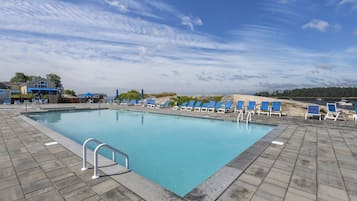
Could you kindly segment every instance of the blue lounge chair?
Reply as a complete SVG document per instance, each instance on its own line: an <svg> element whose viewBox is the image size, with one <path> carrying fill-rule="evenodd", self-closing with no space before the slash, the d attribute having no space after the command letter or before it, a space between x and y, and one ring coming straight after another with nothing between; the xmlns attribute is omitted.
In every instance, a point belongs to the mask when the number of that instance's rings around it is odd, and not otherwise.
<svg viewBox="0 0 357 201"><path fill-rule="evenodd" d="M235 107L234 112L237 113L235 112L243 113L244 111L244 101L238 101Z"/></svg>
<svg viewBox="0 0 357 201"><path fill-rule="evenodd" d="M156 100L154 99L147 99L146 103L146 107L151 107L152 108L156 106Z"/></svg>
<svg viewBox="0 0 357 201"><path fill-rule="evenodd" d="M187 103L188 102L182 102L181 105L176 105L171 109L174 110L180 110L180 108L185 107L186 107Z"/></svg>
<svg viewBox="0 0 357 201"><path fill-rule="evenodd" d="M186 110L186 108L188 104L187 102L183 102L180 107L181 112L182 111Z"/></svg>
<svg viewBox="0 0 357 201"><path fill-rule="evenodd" d="M261 104L261 106L258 112L258 115L263 114L271 115L270 114L270 109L269 102L267 101L262 101Z"/></svg>
<svg viewBox="0 0 357 201"><path fill-rule="evenodd" d="M137 104L138 102L139 101L135 99L131 99L133 100L130 100L128 104L129 106L133 106Z"/></svg>
<svg viewBox="0 0 357 201"><path fill-rule="evenodd" d="M282 115L281 102L272 102L272 106L270 114L270 116L273 114L279 115L281 117Z"/></svg>
<svg viewBox="0 0 357 201"><path fill-rule="evenodd" d="M213 110L213 111L208 110L210 111L208 112L213 112L217 111L218 113L218 110L222 108L222 105L223 103L219 101L220 102L217 102Z"/></svg>
<svg viewBox="0 0 357 201"><path fill-rule="evenodd" d="M170 101L168 100L166 101L165 102L161 104L157 104L156 107L158 109L162 108L166 108L170 106L169 105Z"/></svg>
<svg viewBox="0 0 357 201"><path fill-rule="evenodd" d="M207 112L214 112L215 111L215 107L216 103L215 101L211 101L208 103L208 107Z"/></svg>
<svg viewBox="0 0 357 201"><path fill-rule="evenodd" d="M249 101L248 104L246 112L245 110L246 114L246 118L247 122L252 120L252 115L256 114L255 113L256 107L256 102L254 101Z"/></svg>
<svg viewBox="0 0 357 201"><path fill-rule="evenodd" d="M21 104L20 103L20 100L14 100L14 104L17 105Z"/></svg>
<svg viewBox="0 0 357 201"><path fill-rule="evenodd" d="M231 100L230 100L226 101L226 103L224 104L224 108L219 108L217 112L220 113L225 113L229 111L230 110L233 103Z"/></svg>
<svg viewBox="0 0 357 201"><path fill-rule="evenodd" d="M336 103L327 103L326 106L327 106L327 110L328 110L326 115L324 119L324 120L331 119L335 121L338 119L341 113L341 112L337 110L337 106Z"/></svg>
<svg viewBox="0 0 357 201"><path fill-rule="evenodd" d="M254 101L249 101L248 104L246 113L250 113L254 115L255 114L256 106L256 102Z"/></svg>
<svg viewBox="0 0 357 201"><path fill-rule="evenodd" d="M203 103L201 107L200 112L207 112L208 108L208 103Z"/></svg>
<svg viewBox="0 0 357 201"><path fill-rule="evenodd" d="M192 111L194 106L195 102L194 100L190 100L186 108L186 111Z"/></svg>
<svg viewBox="0 0 357 201"><path fill-rule="evenodd" d="M120 105L127 105L128 104L128 100L126 99L122 99L122 102L121 100Z"/></svg>
<svg viewBox="0 0 357 201"><path fill-rule="evenodd" d="M305 115L305 119L306 121L308 117L315 117L315 116L319 118L320 121L321 119L320 107L317 105L308 105L306 114Z"/></svg>
<svg viewBox="0 0 357 201"><path fill-rule="evenodd" d="M200 112L201 108L201 101L197 101L194 106L194 110L192 111L196 112Z"/></svg>

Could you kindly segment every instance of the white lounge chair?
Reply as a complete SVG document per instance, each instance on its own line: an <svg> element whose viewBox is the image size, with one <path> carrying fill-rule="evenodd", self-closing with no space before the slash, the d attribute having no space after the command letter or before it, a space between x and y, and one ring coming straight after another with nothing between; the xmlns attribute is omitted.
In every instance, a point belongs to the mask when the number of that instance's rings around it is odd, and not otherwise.
<svg viewBox="0 0 357 201"><path fill-rule="evenodd" d="M331 119L335 121L337 120L341 113L341 112L337 110L337 106L336 103L327 103L326 106L327 106L327 110L328 110L326 115L324 119L324 120Z"/></svg>
<svg viewBox="0 0 357 201"><path fill-rule="evenodd" d="M273 114L279 115L281 117L282 115L281 102L272 102L271 113L270 111L270 116Z"/></svg>
<svg viewBox="0 0 357 201"><path fill-rule="evenodd" d="M305 119L306 121L308 117L318 117L320 121L321 119L320 107L317 105L308 105L306 114L305 115Z"/></svg>
<svg viewBox="0 0 357 201"><path fill-rule="evenodd" d="M218 113L224 113L228 112L231 108L233 102L230 100L226 101L226 103L224 104L224 108L219 108L217 112Z"/></svg>
<svg viewBox="0 0 357 201"><path fill-rule="evenodd" d="M258 115L263 114L270 115L270 109L269 102L267 101L262 101L261 104L261 106L258 112Z"/></svg>

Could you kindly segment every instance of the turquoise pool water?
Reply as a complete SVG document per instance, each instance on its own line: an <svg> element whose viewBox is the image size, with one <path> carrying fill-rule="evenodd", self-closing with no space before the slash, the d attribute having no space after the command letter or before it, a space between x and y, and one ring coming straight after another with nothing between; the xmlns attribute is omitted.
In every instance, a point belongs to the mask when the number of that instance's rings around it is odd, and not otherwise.
<svg viewBox="0 0 357 201"><path fill-rule="evenodd" d="M157 114L116 110L87 110L83 111L65 111L42 113L30 115L31 118L81 144L88 138L92 137L117 148L128 154L130 161L130 169L157 184L181 196L186 194L265 135L272 130L273 126L237 124L233 122ZM112 158L109 151L100 154ZM118 162L124 164L122 159L118 158Z"/></svg>

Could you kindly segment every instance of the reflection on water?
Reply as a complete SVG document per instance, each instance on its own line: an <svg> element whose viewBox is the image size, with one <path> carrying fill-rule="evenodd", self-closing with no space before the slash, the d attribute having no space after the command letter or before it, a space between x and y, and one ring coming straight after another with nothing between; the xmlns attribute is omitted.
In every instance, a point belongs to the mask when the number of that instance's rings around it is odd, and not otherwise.
<svg viewBox="0 0 357 201"><path fill-rule="evenodd" d="M144 114L142 112L141 117L141 125L144 125Z"/></svg>

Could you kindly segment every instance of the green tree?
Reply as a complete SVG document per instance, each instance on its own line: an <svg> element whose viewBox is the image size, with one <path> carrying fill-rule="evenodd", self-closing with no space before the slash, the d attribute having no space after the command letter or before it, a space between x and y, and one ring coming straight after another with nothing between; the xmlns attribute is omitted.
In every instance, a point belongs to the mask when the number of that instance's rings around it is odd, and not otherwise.
<svg viewBox="0 0 357 201"><path fill-rule="evenodd" d="M23 73L21 72L16 72L14 77L13 77L9 80L12 82L24 82L28 81L29 77Z"/></svg>
<svg viewBox="0 0 357 201"><path fill-rule="evenodd" d="M61 88L62 87L61 78L61 77L53 73L48 74L46 76L47 80L52 81L55 85L57 88Z"/></svg>
<svg viewBox="0 0 357 201"><path fill-rule="evenodd" d="M119 100L127 99L129 100L138 99L136 100L141 99L141 93L135 90L131 90L125 93L120 94L119 96Z"/></svg>
<svg viewBox="0 0 357 201"><path fill-rule="evenodd" d="M76 94L74 90L66 89L65 91L64 89L64 94L71 95L72 96L76 96Z"/></svg>

